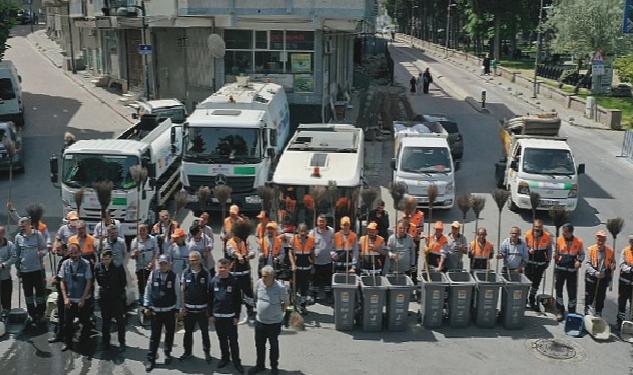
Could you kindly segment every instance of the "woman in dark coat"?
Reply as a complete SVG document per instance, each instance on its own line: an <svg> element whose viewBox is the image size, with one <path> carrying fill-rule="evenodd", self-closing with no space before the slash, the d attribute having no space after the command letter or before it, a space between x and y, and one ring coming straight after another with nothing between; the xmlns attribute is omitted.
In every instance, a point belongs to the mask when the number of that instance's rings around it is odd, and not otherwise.
<svg viewBox="0 0 633 375"><path fill-rule="evenodd" d="M426 68L424 72L422 77L423 81L423 92L424 94L428 94L429 92L429 86L433 81L432 77L430 73L429 68Z"/></svg>
<svg viewBox="0 0 633 375"><path fill-rule="evenodd" d="M410 81L410 92L412 93L416 93L416 79L413 75Z"/></svg>

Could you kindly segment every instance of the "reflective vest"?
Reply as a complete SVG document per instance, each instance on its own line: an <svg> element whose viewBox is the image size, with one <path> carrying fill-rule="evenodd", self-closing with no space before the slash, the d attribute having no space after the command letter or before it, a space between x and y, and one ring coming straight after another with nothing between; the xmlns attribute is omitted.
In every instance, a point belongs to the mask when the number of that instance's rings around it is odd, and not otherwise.
<svg viewBox="0 0 633 375"><path fill-rule="evenodd" d="M470 244L472 250L473 258L476 259L489 259L491 254L493 250L493 245L490 241L486 240L483 247L481 245L479 241L473 240Z"/></svg>
<svg viewBox="0 0 633 375"><path fill-rule="evenodd" d="M448 239L447 238L443 233L440 238L436 239L435 235L434 235L430 238L429 243L427 246L429 252L433 254L439 255L441 254L441 250L443 246L447 244Z"/></svg>
<svg viewBox="0 0 633 375"><path fill-rule="evenodd" d="M184 292L184 304L187 309L200 310L206 308L210 299L210 292L209 288L210 282L209 278L210 274L203 266L199 272L194 273L189 266L184 272L182 278L184 282L183 284Z"/></svg>
<svg viewBox="0 0 633 375"><path fill-rule="evenodd" d="M304 205L306 209L311 210L315 209L314 208L314 201L313 197L309 194L305 194L303 198Z"/></svg>
<svg viewBox="0 0 633 375"><path fill-rule="evenodd" d="M88 282L86 275L90 268L89 262L81 258L77 262L70 259L63 262L64 276L64 281L66 284L68 298L72 301L78 301L83 295ZM73 264L77 267L73 271Z"/></svg>
<svg viewBox="0 0 633 375"><path fill-rule="evenodd" d="M628 266L633 267L633 247L629 245L623 250L623 255L624 261ZM633 272L629 271L625 272L621 270L620 275L620 281L623 281L626 285L630 284L633 279Z"/></svg>
<svg viewBox="0 0 633 375"><path fill-rule="evenodd" d="M267 236L260 239L259 244L262 251L262 253L266 259L269 255L270 250L269 247L269 237ZM274 238L273 236L273 244L272 255L275 257L279 255L281 250L282 244L281 238L279 236L275 236Z"/></svg>
<svg viewBox="0 0 633 375"><path fill-rule="evenodd" d="M223 226L225 234L229 234L232 233L232 228L234 224L240 220L239 218L233 220L231 216L230 216L226 218L225 217Z"/></svg>
<svg viewBox="0 0 633 375"><path fill-rule="evenodd" d="M543 231L542 235L538 237L538 241L534 236L533 232L531 229L526 232L525 240L527 245L529 249L535 249L535 254L529 254L529 258L528 263L539 264L539 265L547 263L547 250L551 245L551 236L549 232Z"/></svg>
<svg viewBox="0 0 633 375"><path fill-rule="evenodd" d="M424 224L424 214L422 211L418 210L416 210L416 211L412 216L409 222L417 227L422 227Z"/></svg>
<svg viewBox="0 0 633 375"><path fill-rule="evenodd" d="M349 232L347 236L347 241L345 241L345 236L341 230L335 234L334 238L335 248L336 251L348 251L352 249L355 242L358 236L352 231Z"/></svg>
<svg viewBox="0 0 633 375"><path fill-rule="evenodd" d="M583 251L583 243L581 239L575 236L572 237L571 246L568 246L567 240L561 235L557 240L557 255L561 257L560 261L557 262L556 268L558 269L570 271L576 271L574 264L579 258Z"/></svg>
<svg viewBox="0 0 633 375"><path fill-rule="evenodd" d="M96 252L95 247L95 241L94 237L86 233L86 237L82 240L81 241L78 235L74 235L69 238L69 243L71 243L75 242L80 244L80 250L82 254L93 254Z"/></svg>
<svg viewBox="0 0 633 375"><path fill-rule="evenodd" d="M368 235L360 237L359 244L360 248L359 251L361 255L361 269L366 271L375 269L376 274L381 271L382 265L381 260L377 251L369 249L371 242ZM373 249L379 249L383 246L384 241L383 237L377 235L373 243Z"/></svg>
<svg viewBox="0 0 633 375"><path fill-rule="evenodd" d="M161 280L160 276L161 272L157 270L152 272L152 277L150 287L150 307L157 311L168 311L176 309L176 295L175 284L176 274L170 270L168 271L164 281Z"/></svg>
<svg viewBox="0 0 633 375"><path fill-rule="evenodd" d="M296 259L296 265L298 270L307 270L311 269L310 256L313 252L314 245L315 239L311 236L307 236L303 242L299 235L294 235L292 245Z"/></svg>
<svg viewBox="0 0 633 375"><path fill-rule="evenodd" d="M246 274L250 272L250 264L247 258L242 262L237 261L237 257L234 257L233 269L232 271L234 275ZM227 248L230 247L243 256L246 257L248 256L248 250L246 242L241 240L240 240L239 245L235 238L231 238L227 243Z"/></svg>
<svg viewBox="0 0 633 375"><path fill-rule="evenodd" d="M265 236L265 232L266 228L265 228L267 223L261 222L257 224L256 231L256 237L259 239L263 238Z"/></svg>
<svg viewBox="0 0 633 375"><path fill-rule="evenodd" d="M605 244L604 255L604 266L603 264L604 270L610 272L611 268L615 263L614 250L609 246ZM599 260L598 255L599 257L599 247L596 243L588 248L588 255L591 260L591 264L596 270L600 271L600 267Z"/></svg>

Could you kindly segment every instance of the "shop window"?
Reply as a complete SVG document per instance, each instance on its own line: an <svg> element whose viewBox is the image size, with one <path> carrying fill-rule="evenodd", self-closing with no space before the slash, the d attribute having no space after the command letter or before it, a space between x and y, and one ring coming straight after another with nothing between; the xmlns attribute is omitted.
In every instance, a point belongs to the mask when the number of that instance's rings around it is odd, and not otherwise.
<svg viewBox="0 0 633 375"><path fill-rule="evenodd" d="M273 50L283 50L284 48L284 31L274 30L270 32L270 49Z"/></svg>
<svg viewBox="0 0 633 375"><path fill-rule="evenodd" d="M310 51L314 50L314 32L310 31L286 31L285 42L286 40L286 50L305 50Z"/></svg>
<svg viewBox="0 0 633 375"><path fill-rule="evenodd" d="M268 32L266 31L255 31L255 48L258 49L268 49Z"/></svg>
<svg viewBox="0 0 633 375"><path fill-rule="evenodd" d="M281 52L277 51L255 51L255 73L263 73L267 74L274 73L284 73L284 65L281 59Z"/></svg>
<svg viewBox="0 0 633 375"><path fill-rule="evenodd" d="M225 30L224 35L225 44L227 49L253 49L253 35L252 30Z"/></svg>
<svg viewBox="0 0 633 375"><path fill-rule="evenodd" d="M231 75L247 74L252 72L253 68L252 64L253 52L251 51L226 51L225 60L225 73Z"/></svg>

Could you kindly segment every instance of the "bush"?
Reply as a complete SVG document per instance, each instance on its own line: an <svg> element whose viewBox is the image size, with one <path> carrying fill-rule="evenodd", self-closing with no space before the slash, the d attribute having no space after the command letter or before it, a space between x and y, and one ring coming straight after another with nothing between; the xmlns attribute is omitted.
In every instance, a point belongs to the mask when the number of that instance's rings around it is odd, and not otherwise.
<svg viewBox="0 0 633 375"><path fill-rule="evenodd" d="M633 83L633 54L628 54L630 55L623 56L616 59L614 63L614 67L621 81L625 83Z"/></svg>

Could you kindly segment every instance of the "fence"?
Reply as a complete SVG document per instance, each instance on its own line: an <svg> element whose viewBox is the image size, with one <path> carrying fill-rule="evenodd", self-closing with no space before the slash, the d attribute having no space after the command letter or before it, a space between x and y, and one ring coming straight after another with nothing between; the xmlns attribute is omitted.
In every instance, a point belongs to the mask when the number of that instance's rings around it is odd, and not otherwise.
<svg viewBox="0 0 633 375"><path fill-rule="evenodd" d="M629 161L633 162L633 130L627 130L624 134L623 142L620 156L623 157L627 158Z"/></svg>

